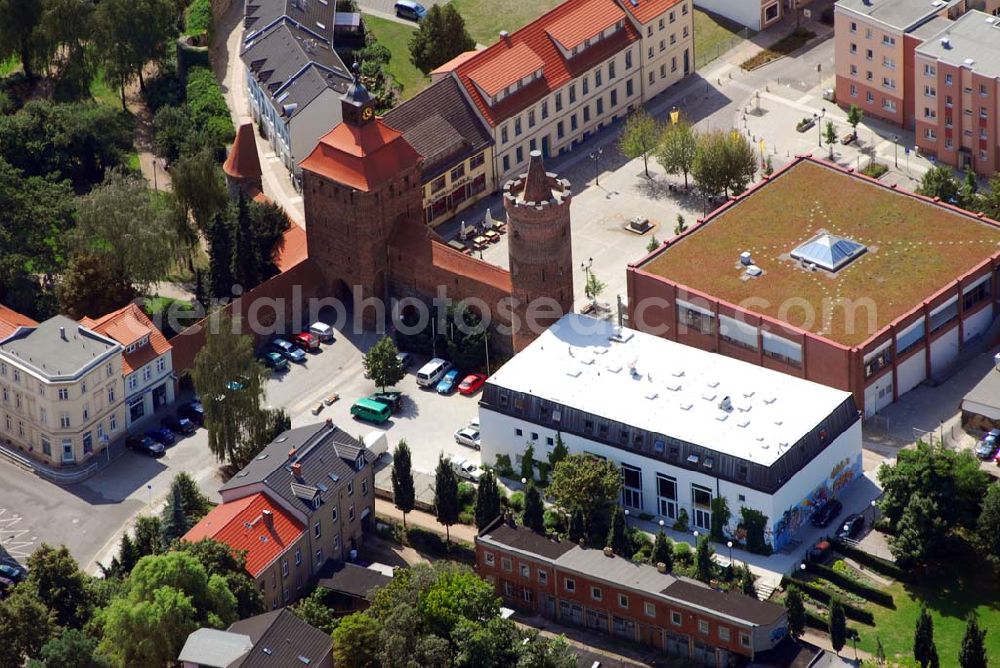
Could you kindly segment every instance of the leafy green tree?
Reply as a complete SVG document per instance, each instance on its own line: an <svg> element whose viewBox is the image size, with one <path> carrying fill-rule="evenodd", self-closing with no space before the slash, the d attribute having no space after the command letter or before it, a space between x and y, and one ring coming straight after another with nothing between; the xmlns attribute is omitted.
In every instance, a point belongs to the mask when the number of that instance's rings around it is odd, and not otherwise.
<svg viewBox="0 0 1000 668"><path fill-rule="evenodd" d="M988 190L982 193L977 201L977 206L985 215L994 220L1000 220L1000 171L990 178Z"/></svg>
<svg viewBox="0 0 1000 668"><path fill-rule="evenodd" d="M79 630L71 628L63 629L62 634L49 640L40 650L38 659L29 661L28 668L110 668L108 661L96 652L97 640L87 636Z"/></svg>
<svg viewBox="0 0 1000 668"><path fill-rule="evenodd" d="M529 443L522 456L521 467L521 471L520 471L522 479L530 482L535 479L535 469L534 448L533 444Z"/></svg>
<svg viewBox="0 0 1000 668"><path fill-rule="evenodd" d="M197 131L189 108L185 104L178 105L166 105L157 110L153 118L153 126L154 134L153 147L157 155L161 156L169 163L174 163L187 151L191 138ZM178 191L178 198L182 197Z"/></svg>
<svg viewBox="0 0 1000 668"><path fill-rule="evenodd" d="M681 234L687 230L687 226L683 214L679 213L677 215L675 228L674 231L675 235Z"/></svg>
<svg viewBox="0 0 1000 668"><path fill-rule="evenodd" d="M656 535L653 547L650 556L650 563L654 565L661 563L665 565L667 573L673 571L673 544L671 540L661 528Z"/></svg>
<svg viewBox="0 0 1000 668"><path fill-rule="evenodd" d="M340 619L326 600L327 592L321 588L315 588L311 594L301 599L291 607L292 612L298 617L312 626L328 634L332 634L338 625Z"/></svg>
<svg viewBox="0 0 1000 668"><path fill-rule="evenodd" d="M920 186L916 189L916 193L929 197L936 197L946 202L957 200L960 193L960 186L952 168L946 165L936 165L925 173L921 180Z"/></svg>
<svg viewBox="0 0 1000 668"><path fill-rule="evenodd" d="M406 527L406 514L412 511L415 506L415 489L411 465L411 453L407 441L400 439L393 453L393 461L391 475L391 481L393 493L393 501L396 508L400 510L403 515L403 526Z"/></svg>
<svg viewBox="0 0 1000 668"><path fill-rule="evenodd" d="M38 28L41 20L43 8L42 0L0 0L0 16L5 17L0 23L0 61L4 61L13 54L18 58L27 77L31 79L35 76L34 62L38 49Z"/></svg>
<svg viewBox="0 0 1000 668"><path fill-rule="evenodd" d="M857 140L857 127L863 117L863 111L858 105L852 104L849 108L847 114L847 122L852 128L854 139Z"/></svg>
<svg viewBox="0 0 1000 668"><path fill-rule="evenodd" d="M982 504L982 509L977 523L976 534L981 551L986 553L995 564L1000 564L1000 485L992 484L988 489Z"/></svg>
<svg viewBox="0 0 1000 668"><path fill-rule="evenodd" d="M963 668L987 668L988 661L984 642L987 629L980 628L976 614L972 612L969 616L959 655L959 665Z"/></svg>
<svg viewBox="0 0 1000 668"><path fill-rule="evenodd" d="M712 513L710 535L711 539L716 541L721 542L726 540L725 531L729 523L732 514L728 506L728 502L726 498L722 496L718 496L712 499L711 504Z"/></svg>
<svg viewBox="0 0 1000 668"><path fill-rule="evenodd" d="M769 554L771 548L767 543L765 537L765 531L768 519L761 511L744 506L740 509L742 524L747 536L745 540L747 550L756 554Z"/></svg>
<svg viewBox="0 0 1000 668"><path fill-rule="evenodd" d="M962 206L971 210L977 210L977 201L978 183L975 172L967 168L964 178L960 193L961 197Z"/></svg>
<svg viewBox="0 0 1000 668"><path fill-rule="evenodd" d="M489 620L484 624L477 624L467 620L461 620L457 626L456 635L458 639L455 660L455 668L478 668L488 666L516 666L520 655L521 635L517 627L511 620L498 618Z"/></svg>
<svg viewBox="0 0 1000 668"><path fill-rule="evenodd" d="M170 666L179 654L188 635L199 628L198 613L191 597L171 586L163 586L151 592L148 599L135 600L124 597L114 599L99 615L102 632L99 651L116 665L131 666Z"/></svg>
<svg viewBox="0 0 1000 668"><path fill-rule="evenodd" d="M660 242L655 235L651 236L646 246L646 252L651 253L658 249L660 245Z"/></svg>
<svg viewBox="0 0 1000 668"><path fill-rule="evenodd" d="M113 559L110 568L106 569L105 574L122 577L127 576L134 567L140 557L130 533L125 530L120 541L118 553Z"/></svg>
<svg viewBox="0 0 1000 668"><path fill-rule="evenodd" d="M62 312L75 319L99 316L121 308L133 300L138 294L135 288L126 276L121 275L104 257L88 252L75 254L59 282L56 292Z"/></svg>
<svg viewBox="0 0 1000 668"><path fill-rule="evenodd" d="M755 584L755 579L748 565L744 564L740 570L739 587L741 592L745 595L757 598L757 592Z"/></svg>
<svg viewBox="0 0 1000 668"><path fill-rule="evenodd" d="M481 531L501 515L501 499L497 480L492 470L487 469L480 480L476 494L475 517L476 528Z"/></svg>
<svg viewBox="0 0 1000 668"><path fill-rule="evenodd" d="M75 628L80 628L89 620L91 607L86 584L86 577L64 544L57 548L44 543L27 558L28 574L27 584L35 589L41 602L55 613L55 621L59 626Z"/></svg>
<svg viewBox="0 0 1000 668"><path fill-rule="evenodd" d="M223 174L211 149L204 149L194 154L180 159L171 168L171 181L173 190L179 203L185 212L195 222L195 229L191 230L191 236L184 240L193 243L197 242L196 230L207 231L209 226L218 214L226 211L229 202L229 198Z"/></svg>
<svg viewBox="0 0 1000 668"><path fill-rule="evenodd" d="M398 350L391 337L385 335L363 356L363 364L365 372L365 377L373 381L383 392L388 387L394 386L401 381L405 374L401 361L397 358Z"/></svg>
<svg viewBox="0 0 1000 668"><path fill-rule="evenodd" d="M623 509L619 506L615 506L611 516L611 523L607 539L606 544L611 547L614 553L626 559L630 559L634 551L634 547L626 524L626 520Z"/></svg>
<svg viewBox="0 0 1000 668"><path fill-rule="evenodd" d="M241 619L253 616L264 612L264 602L262 593L246 571L246 550L235 550L228 545L211 539L203 539L196 542L181 542L175 548L192 556L200 563L209 577L218 576L224 580L227 588L233 595L236 601L236 614Z"/></svg>
<svg viewBox="0 0 1000 668"><path fill-rule="evenodd" d="M538 631L530 630L525 633L525 637L521 647L521 656L517 666L521 668L572 668L578 664L577 655L573 648L563 635L552 637L542 636Z"/></svg>
<svg viewBox="0 0 1000 668"><path fill-rule="evenodd" d="M829 608L829 633L832 647L838 655L840 651L846 643L847 635L846 617L843 605L839 599L835 597L831 601Z"/></svg>
<svg viewBox="0 0 1000 668"><path fill-rule="evenodd" d="M699 136L697 150L692 167L692 174L699 189L705 197L712 198L722 195L736 194L744 192L756 173L757 161L754 149L743 135L736 131L716 130Z"/></svg>
<svg viewBox="0 0 1000 668"><path fill-rule="evenodd" d="M409 44L411 62L426 75L436 68L463 53L475 49L476 42L469 34L466 28L464 19L455 7L449 4L443 5L432 5L411 36Z"/></svg>
<svg viewBox="0 0 1000 668"><path fill-rule="evenodd" d="M98 58L103 66L106 80L119 88L123 111L126 110L125 88L134 78L139 78L140 87L144 88L142 70L146 63L155 60L161 60L165 57L169 40L176 33L177 17L177 5L171 0L100 0L94 18L95 30L94 41Z"/></svg>
<svg viewBox="0 0 1000 668"><path fill-rule="evenodd" d="M35 587L19 585L13 588L13 592L0 602L0 629L3 629L3 640L0 644L0 666L21 666L28 657L38 656L42 648L55 634L57 629L56 614L41 601Z"/></svg>
<svg viewBox="0 0 1000 668"><path fill-rule="evenodd" d="M541 495L535 485L529 481L525 495L525 504L523 514L523 524L536 532L544 532L544 506Z"/></svg>
<svg viewBox="0 0 1000 668"><path fill-rule="evenodd" d="M829 158L833 160L833 147L837 141L836 129L832 120L828 120L824 130L824 141L827 145L829 149Z"/></svg>
<svg viewBox="0 0 1000 668"><path fill-rule="evenodd" d="M933 636L933 621L926 607L922 607L916 624L913 649L914 658L921 668L938 665L938 656Z"/></svg>
<svg viewBox="0 0 1000 668"><path fill-rule="evenodd" d="M183 512L192 525L206 515L211 509L211 502L199 489L193 477L184 470L176 474L171 484L171 495L176 491L180 495Z"/></svg>
<svg viewBox="0 0 1000 668"><path fill-rule="evenodd" d="M934 555L943 543L947 529L947 525L940 515L940 509L934 501L919 493L913 496L904 511L902 517L897 525L897 534L890 539L890 550L898 565L903 568L910 568Z"/></svg>
<svg viewBox="0 0 1000 668"><path fill-rule="evenodd" d="M159 517L142 515L136 518L134 532L134 544L139 558L151 555L161 554L166 548L162 541L162 531Z"/></svg>
<svg viewBox="0 0 1000 668"><path fill-rule="evenodd" d="M171 493L169 505L164 508L161 523L161 529L163 533L163 540L165 544L171 544L173 541L178 540L194 525L185 514L182 499L178 488L174 488Z"/></svg>
<svg viewBox="0 0 1000 668"><path fill-rule="evenodd" d="M703 535L698 538L695 554L695 566L696 568L695 577L700 580L707 583L715 576L715 565L713 559L714 552L710 544L708 537Z"/></svg>
<svg viewBox="0 0 1000 668"><path fill-rule="evenodd" d="M803 599L800 590L794 586L789 586L786 594L785 605L787 614L789 634L795 638L801 637L805 630L806 614Z"/></svg>
<svg viewBox="0 0 1000 668"><path fill-rule="evenodd" d="M578 506L571 511L568 533L569 539L573 542L578 544L586 539L586 521L584 511Z"/></svg>
<svg viewBox="0 0 1000 668"><path fill-rule="evenodd" d="M618 144L619 150L627 157L631 159L642 157L644 165L645 177L650 178L648 167L648 158L658 147L662 134L661 124L640 107L639 109L628 116L622 129Z"/></svg>
<svg viewBox="0 0 1000 668"><path fill-rule="evenodd" d="M592 271L588 271L585 286L585 295L594 302L603 292L606 287L606 283L597 278L596 274Z"/></svg>
<svg viewBox="0 0 1000 668"><path fill-rule="evenodd" d="M595 542L601 541L606 537L609 526L611 508L618 499L621 486L621 473L614 463L581 453L569 455L555 466L547 493L566 512L582 509L586 523L588 539Z"/></svg>
<svg viewBox="0 0 1000 668"><path fill-rule="evenodd" d="M435 476L435 514L438 522L446 527L446 539L450 544L450 526L457 522L460 509L458 501L458 484L456 475L449 462L445 459L444 454L440 454Z"/></svg>
<svg viewBox="0 0 1000 668"><path fill-rule="evenodd" d="M550 469L554 469L557 464L564 459L569 453L568 449L563 440L560 432L557 432L553 448L547 457Z"/></svg>
<svg viewBox="0 0 1000 668"><path fill-rule="evenodd" d="M218 214L208 228L206 237L208 244L209 268L209 290L210 296L219 299L230 298L233 293L232 289L236 281L232 269L234 226L233 222L227 215Z"/></svg>
<svg viewBox="0 0 1000 668"><path fill-rule="evenodd" d="M684 121L665 126L660 142L655 152L656 158L667 174L675 175L680 174L684 175L685 190L689 187L688 177L692 169L697 151L698 141L697 135L690 124Z"/></svg>

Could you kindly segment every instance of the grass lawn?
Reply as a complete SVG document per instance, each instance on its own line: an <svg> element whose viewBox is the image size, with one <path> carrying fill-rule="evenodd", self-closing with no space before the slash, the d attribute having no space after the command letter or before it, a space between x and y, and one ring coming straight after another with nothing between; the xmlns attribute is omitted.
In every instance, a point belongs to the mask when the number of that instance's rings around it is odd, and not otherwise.
<svg viewBox="0 0 1000 668"><path fill-rule="evenodd" d="M12 55L5 60L0 60L0 77L5 77L11 74L16 70L20 68L20 63L16 56Z"/></svg>
<svg viewBox="0 0 1000 668"><path fill-rule="evenodd" d="M524 0L452 0L452 4L464 18L468 32L477 43L488 46L497 40L502 29L512 33L559 4L562 0L537 0L529 3Z"/></svg>
<svg viewBox="0 0 1000 668"><path fill-rule="evenodd" d="M98 68L95 72L94 77L90 85L90 93L94 100L101 104L114 107L117 109L121 109L121 98L118 89L106 82L102 68Z"/></svg>
<svg viewBox="0 0 1000 668"><path fill-rule="evenodd" d="M391 52L391 57L387 70L395 78L402 87L401 99L408 99L430 84L430 79L414 66L410 60L409 41L414 28L389 20L365 14L364 20L366 27L373 32L378 42L387 48Z"/></svg>
<svg viewBox="0 0 1000 668"><path fill-rule="evenodd" d="M713 60L730 48L745 34L741 35L741 31L747 30L743 26L723 17L695 8L694 13L694 27L695 57L697 65L701 66Z"/></svg>
<svg viewBox="0 0 1000 668"><path fill-rule="evenodd" d="M805 45L809 40L815 37L815 33L804 28L797 28L794 32L780 39L768 48L764 49L742 63L741 68L748 71L758 68L791 53Z"/></svg>

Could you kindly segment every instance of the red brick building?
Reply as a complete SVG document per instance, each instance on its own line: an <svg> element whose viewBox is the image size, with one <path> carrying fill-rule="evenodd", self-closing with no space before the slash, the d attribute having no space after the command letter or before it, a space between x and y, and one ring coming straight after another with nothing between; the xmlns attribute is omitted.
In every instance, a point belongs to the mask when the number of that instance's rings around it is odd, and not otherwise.
<svg viewBox="0 0 1000 668"><path fill-rule="evenodd" d="M554 541L525 527L498 520L482 531L476 540L476 569L479 575L494 584L497 592L508 605L569 624L577 625L660 649L666 654L687 658L700 665L725 667L741 661L752 660L773 649L788 635L785 608L738 593L715 590L702 583L663 572L650 565L639 564L601 550L584 548L567 541Z"/></svg>

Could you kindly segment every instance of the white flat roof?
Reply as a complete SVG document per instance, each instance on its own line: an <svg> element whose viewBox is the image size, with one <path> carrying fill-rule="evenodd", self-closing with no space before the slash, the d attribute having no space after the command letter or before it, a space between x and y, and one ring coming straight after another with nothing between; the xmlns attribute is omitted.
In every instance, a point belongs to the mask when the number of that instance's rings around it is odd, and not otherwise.
<svg viewBox="0 0 1000 668"><path fill-rule="evenodd" d="M718 354L705 351L578 314L566 315L489 378L490 384L521 392L596 415L765 465L772 463L850 397L849 393ZM719 404L729 396L732 409L723 411Z"/></svg>

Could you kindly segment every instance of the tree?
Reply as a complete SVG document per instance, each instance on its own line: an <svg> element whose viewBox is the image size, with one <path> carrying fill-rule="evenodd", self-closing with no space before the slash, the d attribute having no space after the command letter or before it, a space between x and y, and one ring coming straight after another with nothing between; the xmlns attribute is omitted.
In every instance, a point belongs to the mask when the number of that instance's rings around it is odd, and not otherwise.
<svg viewBox="0 0 1000 668"><path fill-rule="evenodd" d="M621 474L614 463L581 453L569 455L555 466L547 493L565 511L569 512L581 509L586 523L588 539L595 542L603 540L606 536L609 527L610 509L618 498L621 486Z"/></svg>
<svg viewBox="0 0 1000 668"><path fill-rule="evenodd" d="M568 536L571 542L579 544L586 539L586 522L583 510L579 507L575 507L572 511L568 529Z"/></svg>
<svg viewBox="0 0 1000 668"><path fill-rule="evenodd" d="M208 330L204 345L195 358L192 377L204 408L209 450L222 462L237 470L248 464L272 438L271 430L265 429L268 413L261 408L264 392L264 370L254 357L253 341L250 336L241 334L239 322L220 310L205 323Z"/></svg>
<svg viewBox="0 0 1000 668"><path fill-rule="evenodd" d="M411 62L426 75L432 70L465 52L474 50L477 44L467 31L463 17L452 5L432 5L420 22L410 38L409 46Z"/></svg>
<svg viewBox="0 0 1000 668"><path fill-rule="evenodd" d="M585 286L585 294L594 303L606 287L606 283L598 279L594 272L588 270Z"/></svg>
<svg viewBox="0 0 1000 668"><path fill-rule="evenodd" d="M233 222L227 215L219 213L208 228L207 235L209 262L209 295L217 299L226 299L232 296L235 279L232 270L233 244Z"/></svg>
<svg viewBox="0 0 1000 668"><path fill-rule="evenodd" d="M960 186L952 168L946 165L936 165L925 173L921 180L920 186L916 189L916 193L932 198L936 197L946 202L957 200L960 190Z"/></svg>
<svg viewBox="0 0 1000 668"><path fill-rule="evenodd" d="M162 532L160 519L156 516L143 516L136 517L134 543L136 552L138 556L137 560L145 556L160 554L166 550L162 540ZM128 572L132 571L131 567Z"/></svg>
<svg viewBox="0 0 1000 668"><path fill-rule="evenodd" d="M987 216L995 220L1000 220L1000 171L990 178L988 190L980 195L977 204L978 208Z"/></svg>
<svg viewBox="0 0 1000 668"><path fill-rule="evenodd" d="M153 147L157 155L161 156L169 163L174 163L183 155L196 132L195 123L190 110L185 103L177 105L166 105L157 110L153 118L153 128L154 132ZM178 193L179 199L182 194Z"/></svg>
<svg viewBox="0 0 1000 668"><path fill-rule="evenodd" d="M547 457L550 469L554 469L557 464L564 459L565 459L569 452L561 436L561 432L557 432L554 445L552 450Z"/></svg>
<svg viewBox="0 0 1000 668"><path fill-rule="evenodd" d="M518 668L572 668L578 664L576 652L563 635L552 637L543 636L537 631L531 630L525 633L525 638L521 644L521 657L517 664Z"/></svg>
<svg viewBox="0 0 1000 668"><path fill-rule="evenodd" d="M135 288L126 276L121 275L104 257L88 252L75 254L63 274L56 291L62 312L75 319L81 319L85 317L97 317L116 310L131 302L138 294Z"/></svg>
<svg viewBox="0 0 1000 668"><path fill-rule="evenodd" d="M125 97L125 88L134 78L139 77L140 87L144 88L142 70L145 64L152 60L162 60L165 56L169 39L176 33L177 5L171 0L100 0L95 15L95 42L98 58L103 66L106 80L118 86L121 98L123 111L126 110Z"/></svg>
<svg viewBox="0 0 1000 668"><path fill-rule="evenodd" d="M520 471L522 479L530 482L534 480L535 476L534 446L529 443L522 456L521 467L521 471Z"/></svg>
<svg viewBox="0 0 1000 668"><path fill-rule="evenodd" d="M363 364L366 378L373 381L383 392L388 387L394 386L401 381L405 374L401 361L397 358L398 350L392 339L388 336L384 336L363 356Z"/></svg>
<svg viewBox="0 0 1000 668"><path fill-rule="evenodd" d="M393 493L393 501L396 508L400 510L403 515L403 526L406 527L406 514L412 511L415 506L415 489L411 466L411 453L407 441L400 439L393 453L393 461L391 475L391 481Z"/></svg>
<svg viewBox="0 0 1000 668"><path fill-rule="evenodd" d="M78 201L78 221L75 233L77 251L95 255L108 265L115 280L114 285L129 284L138 292L145 292L148 287L165 276L173 264L177 242L176 208L162 196L155 196L143 178L118 168L109 172L103 183Z"/></svg>
<svg viewBox="0 0 1000 668"><path fill-rule="evenodd" d="M180 539L193 525L185 514L182 500L179 488L173 488L171 494L171 500L169 505L164 508L161 525L163 533L163 542L168 545L174 541Z"/></svg>
<svg viewBox="0 0 1000 668"><path fill-rule="evenodd" d="M141 558L129 577L127 599L132 603L153 601L157 591L166 588L173 588L190 600L196 612L196 620L199 624L218 628L229 624L236 620L236 600L227 587L224 578L218 574L210 575L195 555L185 550L181 550Z"/></svg>
<svg viewBox="0 0 1000 668"><path fill-rule="evenodd" d="M666 126L655 154L657 160L667 174L683 174L685 189L689 187L688 176L691 171L697 151L698 139L693 127L689 123L681 121L675 124Z"/></svg>
<svg viewBox="0 0 1000 668"><path fill-rule="evenodd" d="M13 54L18 58L27 77L32 80L35 73L33 68L34 58L38 51L38 27L42 16L43 0L0 0L0 14L4 19L0 24L0 61L4 61Z"/></svg>
<svg viewBox="0 0 1000 668"><path fill-rule="evenodd" d="M488 469L480 479L476 494L475 521L477 529L481 531L501 515L501 499L497 480L493 471Z"/></svg>
<svg viewBox="0 0 1000 668"><path fill-rule="evenodd" d="M980 549L996 564L1000 564L1000 485L994 484L989 486L982 504L982 509L977 524L977 536Z"/></svg>
<svg viewBox="0 0 1000 668"><path fill-rule="evenodd" d="M963 668L987 668L988 661L984 642L987 629L981 629L978 623L978 619L974 611L969 616L959 655L959 665Z"/></svg>
<svg viewBox="0 0 1000 668"><path fill-rule="evenodd" d="M607 546L611 547L614 553L626 559L631 559L634 549L628 529L623 509L619 506L615 506L614 510L611 517L611 524L606 542Z"/></svg>
<svg viewBox="0 0 1000 668"><path fill-rule="evenodd" d="M829 149L829 157L831 161L833 158L833 147L837 140L836 130L832 120L828 120L824 130L824 140Z"/></svg>
<svg viewBox="0 0 1000 668"><path fill-rule="evenodd" d="M78 564L64 544L57 548L43 543L30 556L27 561L29 575L27 581L28 585L34 588L41 602L55 613L55 621L59 626L75 628L81 628L90 618L90 603L86 583L86 577L79 568Z"/></svg>
<svg viewBox="0 0 1000 668"><path fill-rule="evenodd" d="M182 508L185 516L192 525L206 515L211 509L211 501L199 490L195 481L189 473L181 471L174 478L171 484L171 495L176 491L180 496Z"/></svg>
<svg viewBox="0 0 1000 668"><path fill-rule="evenodd" d="M326 601L327 591L318 587L291 607L291 611L298 617L310 625L328 634L332 634L339 624L339 618L332 608Z"/></svg>
<svg viewBox="0 0 1000 668"><path fill-rule="evenodd" d="M844 647L847 637L846 617L843 605L839 599L835 597L830 601L829 612L829 633L832 647L839 656L840 650Z"/></svg>
<svg viewBox="0 0 1000 668"><path fill-rule="evenodd" d="M675 235L679 235L686 231L687 227L686 222L684 216L680 213L677 214L675 229L674 230Z"/></svg>
<svg viewBox="0 0 1000 668"><path fill-rule="evenodd" d="M646 246L646 252L651 253L658 249L660 245L660 243L654 233L651 237Z"/></svg>
<svg viewBox="0 0 1000 668"><path fill-rule="evenodd" d="M97 640L87 636L79 630L67 627L60 635L49 640L41 649L39 655L39 660L33 660L28 663L28 668L110 668L108 661L103 657L96 653Z"/></svg>
<svg viewBox="0 0 1000 668"><path fill-rule="evenodd" d="M715 571L715 565L713 559L714 552L711 547L708 537L703 535L699 537L696 549L695 560L696 572L695 577L700 580L707 583L714 577Z"/></svg>
<svg viewBox="0 0 1000 668"><path fill-rule="evenodd" d="M699 189L705 198L714 198L720 195L729 196L730 192L737 194L745 191L755 174L758 166L754 149L743 135L735 131L716 130L699 136L697 150L692 167L692 174Z"/></svg>
<svg viewBox="0 0 1000 668"><path fill-rule="evenodd" d="M662 133L660 124L644 110L640 108L628 116L622 129L618 145L620 150L626 157L633 159L642 156L646 178L650 178L648 167L648 157L658 146Z"/></svg>
<svg viewBox="0 0 1000 668"><path fill-rule="evenodd" d="M195 222L195 229L205 232L218 214L225 211L229 202L229 198L223 174L211 149L204 149L192 155L178 160L171 170L171 181L173 190L179 203L185 212ZM188 240L197 242L197 236L193 234Z"/></svg>
<svg viewBox="0 0 1000 668"><path fill-rule="evenodd" d="M855 104L852 104L847 113L847 122L852 127L852 131L855 141L857 140L857 127L863 117L863 110Z"/></svg>
<svg viewBox="0 0 1000 668"><path fill-rule="evenodd" d="M923 495L918 493L912 497L896 527L898 533L890 539L890 550L898 565L903 568L911 568L917 563L922 562L935 554L944 540L947 529L947 525L941 517L937 503Z"/></svg>
<svg viewBox="0 0 1000 668"><path fill-rule="evenodd" d="M195 558L202 566L209 577L218 576L225 580L226 586L236 599L236 614L241 619L264 613L264 601L261 591L246 571L246 550L233 550L228 544L205 538L196 542L182 542L175 546L177 550L185 552Z"/></svg>
<svg viewBox="0 0 1000 668"><path fill-rule="evenodd" d="M523 525L537 532L544 532L544 505L540 494L533 482L529 481L525 495L525 502L523 514Z"/></svg>
<svg viewBox="0 0 1000 668"><path fill-rule="evenodd" d="M456 633L458 640L455 656L455 667L460 668L477 668L485 666L517 666L521 647L520 631L510 619L491 619L483 625L475 624L467 620L460 621L458 626L460 630Z"/></svg>
<svg viewBox="0 0 1000 668"><path fill-rule="evenodd" d="M933 637L933 621L926 607L922 607L916 625L914 639L913 651L914 659L920 664L921 668L926 668L938 664L938 657L936 648Z"/></svg>
<svg viewBox="0 0 1000 668"><path fill-rule="evenodd" d="M711 500L711 521L710 536L712 540L721 542L726 540L725 531L729 523L732 514L729 508L727 499L723 496L717 496Z"/></svg>
<svg viewBox="0 0 1000 668"><path fill-rule="evenodd" d="M190 596L170 585L152 591L149 598L135 601L125 597L116 598L99 613L103 631L98 650L116 665L133 666L164 666L172 664L179 654L188 635L199 628L198 614Z"/></svg>
<svg viewBox="0 0 1000 668"><path fill-rule="evenodd" d="M745 595L755 598L757 597L757 593L755 583L755 579L747 563L740 570L739 589Z"/></svg>
<svg viewBox="0 0 1000 668"><path fill-rule="evenodd" d="M459 513L457 477L448 460L441 454L437 465L435 479L435 514L438 522L446 527L446 539L450 544L450 526L457 522Z"/></svg>
<svg viewBox="0 0 1000 668"><path fill-rule="evenodd" d="M673 545L670 539L661 528L658 532L655 538L653 548L650 557L650 564L657 565L663 562L666 572L671 572L673 569Z"/></svg>
<svg viewBox="0 0 1000 668"><path fill-rule="evenodd" d="M0 602L0 629L4 630L3 642L0 642L0 666L21 666L27 657L38 656L42 648L54 635L57 627L55 615L39 598L34 587L18 585L8 597Z"/></svg>
<svg viewBox="0 0 1000 668"><path fill-rule="evenodd" d="M794 586L789 586L786 594L785 605L787 614L789 634L796 638L801 637L805 630L806 615L802 596L800 590Z"/></svg>

